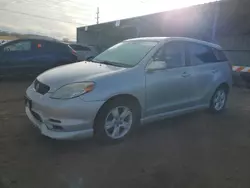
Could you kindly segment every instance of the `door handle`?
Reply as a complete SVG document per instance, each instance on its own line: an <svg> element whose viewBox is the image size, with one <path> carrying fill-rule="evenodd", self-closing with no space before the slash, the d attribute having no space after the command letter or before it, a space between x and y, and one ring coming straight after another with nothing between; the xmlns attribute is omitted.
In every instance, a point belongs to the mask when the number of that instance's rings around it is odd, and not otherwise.
<svg viewBox="0 0 250 188"><path fill-rule="evenodd" d="M215 67L213 70L212 68L212 73L217 73L218 71Z"/></svg>
<svg viewBox="0 0 250 188"><path fill-rule="evenodd" d="M183 72L182 75L182 77L189 77L191 75L189 73L185 72Z"/></svg>

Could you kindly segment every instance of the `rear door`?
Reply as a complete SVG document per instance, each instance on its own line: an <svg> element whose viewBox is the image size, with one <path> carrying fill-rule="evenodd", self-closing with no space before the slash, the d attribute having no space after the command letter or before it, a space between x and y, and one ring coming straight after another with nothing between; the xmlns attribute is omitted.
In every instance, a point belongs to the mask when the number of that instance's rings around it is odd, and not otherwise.
<svg viewBox="0 0 250 188"><path fill-rule="evenodd" d="M33 49L33 45L31 40L22 40L20 41L16 41L5 45L3 48L1 55L0 67L1 67L0 71L1 75L6 76L29 75L32 71L32 66L34 59Z"/></svg>
<svg viewBox="0 0 250 188"><path fill-rule="evenodd" d="M205 45L199 44L197 43L187 42L185 46L187 51L187 60L189 65L193 68L194 72L195 84L194 97L196 101L196 105L202 105L207 103L210 97L211 91L213 91L216 86L216 80L218 79L220 72L218 68L218 61L216 57L212 48Z"/></svg>
<svg viewBox="0 0 250 188"><path fill-rule="evenodd" d="M54 52L56 55L56 66L68 64L73 63L77 61L77 56L67 44L61 43L55 43L54 46Z"/></svg>

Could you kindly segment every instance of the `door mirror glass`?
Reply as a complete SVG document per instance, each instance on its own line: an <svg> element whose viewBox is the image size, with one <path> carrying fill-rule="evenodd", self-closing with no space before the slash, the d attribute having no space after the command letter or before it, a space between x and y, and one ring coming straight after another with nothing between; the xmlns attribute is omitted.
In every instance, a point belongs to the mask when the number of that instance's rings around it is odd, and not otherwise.
<svg viewBox="0 0 250 188"><path fill-rule="evenodd" d="M161 61L155 60L157 61L153 61L148 65L147 69L148 71L163 70L167 68L167 63L165 61Z"/></svg>

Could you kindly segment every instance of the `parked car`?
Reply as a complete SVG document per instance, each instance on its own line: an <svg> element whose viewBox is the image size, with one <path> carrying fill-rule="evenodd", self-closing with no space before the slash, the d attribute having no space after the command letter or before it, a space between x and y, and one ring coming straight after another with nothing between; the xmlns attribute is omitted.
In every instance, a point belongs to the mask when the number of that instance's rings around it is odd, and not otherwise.
<svg viewBox="0 0 250 188"><path fill-rule="evenodd" d="M91 46L80 44L69 44L70 47L75 51L76 51L77 57L78 57L78 61L90 60L94 58L95 56L99 54L98 50L95 46Z"/></svg>
<svg viewBox="0 0 250 188"><path fill-rule="evenodd" d="M40 75L26 91L26 113L30 120L40 129L42 134L55 139L71 139L88 137L94 135L104 140L116 141L125 138L138 125L189 112L195 110L208 108L213 112L218 113L224 110L232 82L232 72L230 64L224 55L220 46L206 42L193 39L172 37L168 38L162 37L160 38L141 38L126 40L112 47L95 57L92 62L77 63L52 69Z"/></svg>
<svg viewBox="0 0 250 188"><path fill-rule="evenodd" d="M5 77L21 75L36 75L48 69L61 65L72 63L77 61L76 51L75 53L67 44L51 40L37 39L20 39L18 40L12 41L4 44L0 46L0 77Z"/></svg>

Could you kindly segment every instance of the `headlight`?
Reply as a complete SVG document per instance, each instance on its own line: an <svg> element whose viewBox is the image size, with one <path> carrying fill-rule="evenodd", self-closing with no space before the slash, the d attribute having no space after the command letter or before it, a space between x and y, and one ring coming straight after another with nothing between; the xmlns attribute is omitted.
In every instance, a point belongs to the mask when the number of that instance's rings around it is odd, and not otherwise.
<svg viewBox="0 0 250 188"><path fill-rule="evenodd" d="M80 83L74 83L66 85L60 88L53 93L50 97L50 98L57 99L69 99L77 97L93 90L95 85L94 82L82 82Z"/></svg>

